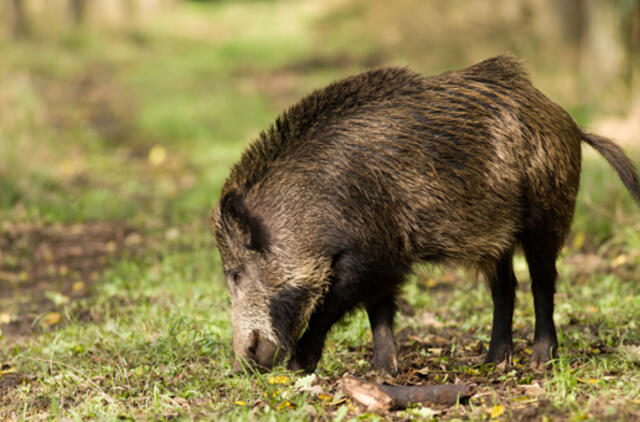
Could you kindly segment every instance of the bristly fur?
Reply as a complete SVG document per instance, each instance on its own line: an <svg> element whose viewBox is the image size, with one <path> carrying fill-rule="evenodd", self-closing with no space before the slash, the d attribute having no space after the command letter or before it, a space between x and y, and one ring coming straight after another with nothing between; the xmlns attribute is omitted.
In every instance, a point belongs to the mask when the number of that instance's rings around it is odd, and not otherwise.
<svg viewBox="0 0 640 422"><path fill-rule="evenodd" d="M478 269L489 282L494 302L494 323L487 361L498 362L511 352L511 327L516 282L511 261L515 247L522 246L530 269L536 309L536 327L533 362L546 362L557 345L553 315L553 295L556 276L555 259L570 229L578 189L581 166L581 141L592 144L614 167L635 199L640 201L640 185L636 169L619 147L602 137L583 133L567 112L535 88L519 61L505 54L460 70L426 78L401 67L376 69L340 80L310 94L282 114L244 153L227 178L211 222L226 272L245 275L242 282L230 284L234 325L234 350L242 355L255 348L256 339L263 338L293 352L293 368L313 369L319 358L327 331L343 314L359 304L366 307L374 333L374 363L393 366L395 349L391 329L395 294L413 263L419 261L460 263ZM305 334L293 345L307 323Z"/></svg>
<svg viewBox="0 0 640 422"><path fill-rule="evenodd" d="M404 68L383 68L335 82L323 89L314 91L280 115L268 129L260 133L259 137L243 154L240 160L232 170L223 193L233 186L247 190L263 177L272 164L285 159L307 138L313 137L316 132L322 129L333 120L338 120L348 115L350 111L383 99L402 86L402 81L410 82L420 77ZM361 89L366 86L376 86L384 89L372 90Z"/></svg>

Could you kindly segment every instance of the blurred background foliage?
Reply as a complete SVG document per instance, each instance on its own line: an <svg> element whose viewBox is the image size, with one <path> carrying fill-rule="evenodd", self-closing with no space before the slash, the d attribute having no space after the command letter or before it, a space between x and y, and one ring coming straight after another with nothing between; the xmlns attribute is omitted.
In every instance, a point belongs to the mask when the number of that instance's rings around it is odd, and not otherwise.
<svg viewBox="0 0 640 422"><path fill-rule="evenodd" d="M332 80L366 68L388 64L405 65L427 75L461 67L507 51L524 60L537 87L566 108L582 126L617 140L636 157L640 139L640 0L486 0L480 1L368 0L286 1L70 0L2 0L0 8L0 217L8 221L64 222L97 219L125 219L136 226L154 228L193 223L200 228L230 166L244 148L281 110L309 91ZM576 226L598 245L631 225L638 228L638 212L603 159L588 151Z"/></svg>

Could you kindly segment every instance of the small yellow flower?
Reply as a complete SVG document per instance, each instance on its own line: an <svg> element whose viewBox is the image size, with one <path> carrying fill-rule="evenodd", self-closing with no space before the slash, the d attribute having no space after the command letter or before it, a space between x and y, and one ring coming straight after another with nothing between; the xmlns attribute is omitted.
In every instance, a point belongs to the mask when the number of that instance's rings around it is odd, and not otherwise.
<svg viewBox="0 0 640 422"><path fill-rule="evenodd" d="M493 419L497 418L504 414L504 407L501 405L497 405L487 410L492 420Z"/></svg>
<svg viewBox="0 0 640 422"><path fill-rule="evenodd" d="M288 401L284 401L278 405L277 410L282 410L286 408L293 408L293 405Z"/></svg>
<svg viewBox="0 0 640 422"><path fill-rule="evenodd" d="M288 376L282 375L276 375L278 376L273 376L268 378L269 385L270 384L288 384L290 380Z"/></svg>

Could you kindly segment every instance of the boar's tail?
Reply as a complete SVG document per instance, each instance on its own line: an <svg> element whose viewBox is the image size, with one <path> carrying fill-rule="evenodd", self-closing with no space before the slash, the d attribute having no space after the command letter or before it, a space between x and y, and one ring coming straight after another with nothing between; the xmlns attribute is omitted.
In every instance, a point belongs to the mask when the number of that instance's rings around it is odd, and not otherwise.
<svg viewBox="0 0 640 422"><path fill-rule="evenodd" d="M603 155L606 160L614 167L622 181L637 203L640 204L640 177L637 170L632 162L620 147L610 140L604 137L595 134L583 133L583 140Z"/></svg>

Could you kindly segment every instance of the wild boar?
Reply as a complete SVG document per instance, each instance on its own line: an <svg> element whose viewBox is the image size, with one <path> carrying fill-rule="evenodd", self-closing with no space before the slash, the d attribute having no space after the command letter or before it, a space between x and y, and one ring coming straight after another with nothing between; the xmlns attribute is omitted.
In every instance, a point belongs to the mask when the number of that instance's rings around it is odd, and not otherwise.
<svg viewBox="0 0 640 422"><path fill-rule="evenodd" d="M553 357L558 346L553 317L557 257L570 228L579 183L582 140L600 152L612 165L636 201L640 202L640 185L637 171L621 149L608 139L581 131L569 114L534 87L519 62L509 55L495 57L461 70L426 78L403 68L379 68L340 80L307 96L284 112L244 153L225 182L210 225L219 247L232 304L233 346L237 359L267 370L289 354L289 368L313 371L320 359L325 338L331 326L348 311L361 304L367 311L373 335L373 367L394 374L398 366L393 327L396 294L414 262L460 263L478 270L488 280L494 305L492 334L486 362L500 362L512 353L512 322L516 282L512 262L515 247L521 247L528 263L535 306L535 330L531 365L539 366Z"/></svg>

